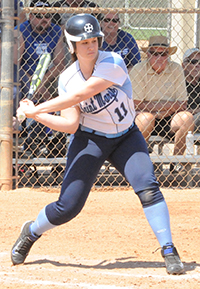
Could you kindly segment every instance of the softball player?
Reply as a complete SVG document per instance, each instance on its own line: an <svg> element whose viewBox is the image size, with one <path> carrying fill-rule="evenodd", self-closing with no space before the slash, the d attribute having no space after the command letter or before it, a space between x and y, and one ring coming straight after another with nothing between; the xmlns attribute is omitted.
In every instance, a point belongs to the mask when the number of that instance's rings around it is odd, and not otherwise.
<svg viewBox="0 0 200 289"><path fill-rule="evenodd" d="M19 237L12 248L11 258L14 265L23 263L35 241L46 231L69 221L79 213L83 207L93 184L102 165L107 160L127 179L140 199L147 219L162 249L161 253L165 261L167 272L171 274L180 274L185 270L172 241L168 209L155 177L152 163L148 153L146 142L134 122L135 116L131 84L124 61L118 54L99 50L103 41L103 34L96 18L88 14L79 14L70 18L65 27L65 35L74 63L60 75L59 84L59 96L35 107L29 100L22 101L21 105L26 116L31 117L54 129L73 132L68 152L65 172L60 196L58 200L46 206L39 214L36 221L25 222ZM61 116L56 116L46 113L61 110Z"/></svg>

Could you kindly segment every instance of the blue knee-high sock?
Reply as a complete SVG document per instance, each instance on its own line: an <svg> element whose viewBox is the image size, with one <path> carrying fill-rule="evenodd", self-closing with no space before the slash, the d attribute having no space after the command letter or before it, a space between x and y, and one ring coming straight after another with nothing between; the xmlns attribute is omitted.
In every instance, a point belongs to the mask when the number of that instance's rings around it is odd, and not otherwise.
<svg viewBox="0 0 200 289"><path fill-rule="evenodd" d="M45 208L43 208L40 212L37 218L34 223L31 224L30 229L31 233L34 235L39 236L43 234L44 232L53 228L56 227L56 226L50 223L47 217L45 212Z"/></svg>
<svg viewBox="0 0 200 289"><path fill-rule="evenodd" d="M168 243L172 243L172 239L170 225L170 219L167 205L165 201L163 201L154 205L144 208L144 212L149 223L161 247L162 247Z"/></svg>

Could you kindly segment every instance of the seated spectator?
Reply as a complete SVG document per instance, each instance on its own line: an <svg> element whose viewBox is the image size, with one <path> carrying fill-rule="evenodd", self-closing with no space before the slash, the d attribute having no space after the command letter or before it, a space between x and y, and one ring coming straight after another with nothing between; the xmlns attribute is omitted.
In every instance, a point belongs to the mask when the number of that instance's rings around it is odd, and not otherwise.
<svg viewBox="0 0 200 289"><path fill-rule="evenodd" d="M129 72L133 66L139 62L140 62L141 58L138 46L136 41L132 35L123 30L119 27L120 23L119 13L117 13L110 12L104 16L101 22L101 27L103 32L105 36L102 48L106 51L113 51L121 55L125 62L128 69Z"/></svg>
<svg viewBox="0 0 200 289"><path fill-rule="evenodd" d="M19 28L15 27L14 35L15 39L14 52L14 63L16 64L20 61L20 80L22 85L23 97L27 94L29 89L31 78L36 68L40 58L41 54L47 52L51 54L52 60L52 64L51 66L45 75L41 84L35 95L35 99L40 100L42 94L42 101L49 98L50 94L48 90L51 88L51 84L65 67L64 60L64 45L62 39L62 31L60 27L52 23L51 22L51 13L29 13L29 19L21 24L20 23L19 30L19 36L18 33L18 29ZM51 7L47 0L42 1L34 0L30 3L30 7L38 7L36 8L44 7L46 8ZM26 80L24 81L23 76ZM27 84L27 79L29 81Z"/></svg>
<svg viewBox="0 0 200 289"><path fill-rule="evenodd" d="M181 66L176 62L170 61L169 57L177 51L177 47L171 47L166 36L152 36L149 40L149 46L140 48L147 54L147 59L136 65L131 69L130 76L132 82L134 102L135 102L137 114L136 123L147 141L151 135L159 135L170 139L174 139L174 155L183 155L186 145L186 138L187 132L194 129L194 123L192 114L187 109L187 94L183 70ZM172 163L170 166L170 171L176 173L183 167Z"/></svg>
<svg viewBox="0 0 200 289"><path fill-rule="evenodd" d="M30 83L34 72L37 66L41 54L47 52L51 54L52 61L43 79L32 100L36 103L39 103L58 95L57 90L57 78L61 72L65 68L64 53L64 47L61 27L52 23L51 22L51 14L42 12L38 13L29 13L29 18L19 26L19 36L18 33L18 28L15 26L14 35L15 39L14 50L15 76L17 80L17 63L19 62L20 98L26 98L30 87ZM45 0L40 1L34 0L30 3L30 7L36 7L40 10L40 7L48 9L50 6L49 2ZM34 121L28 120L27 127L28 134L35 135L31 131L36 129ZM48 131L48 128L38 127L39 130L44 130L44 132ZM29 145L29 139L25 147Z"/></svg>
<svg viewBox="0 0 200 289"><path fill-rule="evenodd" d="M195 126L194 131L196 133L200 133L200 50L197 48L191 48L193 49L189 49L184 53L182 66L184 70L185 77L187 90L188 94L188 110L193 114Z"/></svg>

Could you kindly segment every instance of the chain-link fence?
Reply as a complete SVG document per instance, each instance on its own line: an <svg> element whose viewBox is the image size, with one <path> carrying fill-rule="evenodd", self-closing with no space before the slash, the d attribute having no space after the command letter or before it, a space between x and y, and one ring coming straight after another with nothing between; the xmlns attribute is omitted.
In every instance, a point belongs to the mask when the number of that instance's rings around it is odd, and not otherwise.
<svg viewBox="0 0 200 289"><path fill-rule="evenodd" d="M177 47L176 53L169 55L161 55L164 51L150 51L155 59L167 58L179 64L175 74L172 68L170 75L162 82L150 77L148 85L151 85L153 93L152 98L148 98L149 107L136 105L138 113L148 112L154 116L165 109L164 119L167 123L161 125L161 131L171 129L173 116L182 111L183 102L187 103L183 96L184 92L177 94L185 88L184 83L180 83L180 76L183 72L182 68L183 56L187 49L199 47L199 18L198 1L161 1L105 1L99 0L92 4L84 1L78 7L74 8L79 1L75 1L70 7L67 1L54 2L50 0L54 7L44 9L36 8L29 10L29 1L24 1L27 22L18 25L15 29L14 59L15 63L14 75L15 79L14 98L14 115L19 101L27 96L33 74L41 54L45 52L51 53L51 63L42 82L32 99L36 103L40 103L56 96L58 77L61 71L70 64L70 56L62 32L65 21L74 13L93 13L99 20L105 35L105 42L102 49L113 50L120 54L124 59L131 76L131 71L140 60L147 61L148 53L141 49L149 45L148 39L152 36L167 36L170 40L170 47ZM20 126L14 136L13 171L15 186L49 186L61 184L63 176L70 136L60 132L56 132L43 125L30 119L26 119ZM155 136L150 132L146 138L149 148L150 156L154 164L156 175L161 186L177 186L181 187L190 186L199 187L199 166L200 158L198 151L200 137L197 126L195 126L194 137L194 150L191 155L186 155L184 142L187 130L193 130L192 126L187 128L182 140L182 149L174 154L174 143L179 141L171 134L164 135L159 131ZM95 182L95 186L129 186L126 181L107 161L101 169ZM192 79L188 86L194 88L192 92L185 92L188 97L190 93L191 109L192 114L198 112L199 98L199 77L190 75ZM198 74L200 70L199 62L200 54L195 54L193 58L188 57L187 69L192 69L194 73ZM145 70L139 71L140 77L138 87L143 87L147 84L144 78ZM155 119L150 122L154 128L162 117L156 117L156 124ZM162 91L166 89L166 95L155 96L155 91ZM164 104L158 110L155 106L155 102ZM184 115L181 123L179 122L179 130L185 121ZM134 80L134 93L138 93ZM170 170L171 163L176 167ZM173 126L176 132L178 124ZM140 104L147 99L140 99ZM197 83L191 82L195 78Z"/></svg>

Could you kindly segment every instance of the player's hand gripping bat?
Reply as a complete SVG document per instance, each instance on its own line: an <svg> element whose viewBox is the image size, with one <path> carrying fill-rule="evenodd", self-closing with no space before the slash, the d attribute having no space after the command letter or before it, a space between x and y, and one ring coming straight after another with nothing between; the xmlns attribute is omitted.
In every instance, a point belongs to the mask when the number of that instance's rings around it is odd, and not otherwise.
<svg viewBox="0 0 200 289"><path fill-rule="evenodd" d="M50 53L43 53L40 57L38 64L34 73L32 79L30 86L29 92L27 98L30 99L31 99L33 95L39 86L45 74L51 60L51 56ZM17 113L17 117L19 121L20 122L24 121L26 117L22 109L18 108Z"/></svg>

